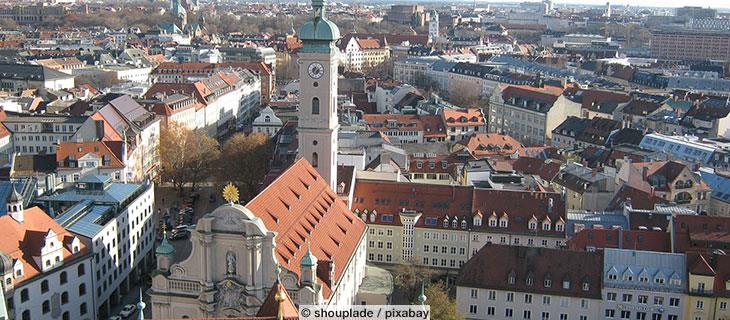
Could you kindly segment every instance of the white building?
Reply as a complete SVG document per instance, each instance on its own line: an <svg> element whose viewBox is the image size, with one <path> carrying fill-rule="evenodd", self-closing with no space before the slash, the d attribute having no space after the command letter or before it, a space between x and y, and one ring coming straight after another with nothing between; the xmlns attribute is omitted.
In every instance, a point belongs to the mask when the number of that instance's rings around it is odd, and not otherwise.
<svg viewBox="0 0 730 320"><path fill-rule="evenodd" d="M93 286L88 287L89 294L93 295L96 313L102 316L108 315L112 305L119 304L122 295L129 293L130 283L137 283L148 271L153 259L151 252L155 241L155 226L157 222L153 217L154 209L154 188L152 184L115 183L110 177L105 176L87 175L74 184L72 188L64 189L39 199L47 204L59 214L55 220L60 225L88 239L93 256L89 274L94 275Z"/></svg>
<svg viewBox="0 0 730 320"><path fill-rule="evenodd" d="M273 137L283 125L282 121L278 118L273 110L268 106L260 111L260 115L253 121L253 133L263 133L269 136L269 137Z"/></svg>
<svg viewBox="0 0 730 320"><path fill-rule="evenodd" d="M604 316L608 318L631 319L658 319L677 320L683 318L685 303L687 283L687 273L684 254L680 254L646 251L605 248L604 252L603 279L603 292Z"/></svg>
<svg viewBox="0 0 730 320"><path fill-rule="evenodd" d="M25 209L18 193L14 189L7 203L8 214L0 218L0 227L3 231L3 239L0 243L0 272L4 296L7 300L7 311L11 318L21 320L49 319L71 320L69 319L92 320L97 318L94 306L94 296L92 278L90 244L75 234L65 229L38 207ZM31 237L38 241L28 241Z"/></svg>
<svg viewBox="0 0 730 320"><path fill-rule="evenodd" d="M119 141L123 141L122 161L125 165L125 171L122 177L123 181L141 182L146 178L156 177L159 169L159 155L160 119L156 117L154 113L148 111L128 95L123 95L109 101L98 110L91 118L97 121L107 122L103 128L110 128L114 135ZM79 139L87 139L91 132L97 132L97 123L88 121L74 138ZM109 134L105 132L105 136Z"/></svg>
<svg viewBox="0 0 730 320"><path fill-rule="evenodd" d="M522 247L487 244L464 265L456 282L456 296L457 310L468 319L558 319L562 320L571 319L582 320L601 319L601 279L602 261L600 252L585 252L554 249Z"/></svg>
<svg viewBox="0 0 730 320"><path fill-rule="evenodd" d="M81 127L83 123L87 121L88 116L73 116L57 114L40 114L20 113L5 111L6 117L2 122L12 135L12 147L16 154L51 154L56 152L57 146L60 143L72 140L72 138Z"/></svg>

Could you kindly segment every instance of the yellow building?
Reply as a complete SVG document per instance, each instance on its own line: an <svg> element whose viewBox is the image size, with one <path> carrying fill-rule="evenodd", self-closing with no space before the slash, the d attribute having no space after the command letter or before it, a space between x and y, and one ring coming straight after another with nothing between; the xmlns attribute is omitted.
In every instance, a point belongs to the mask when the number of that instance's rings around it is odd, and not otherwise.
<svg viewBox="0 0 730 320"><path fill-rule="evenodd" d="M684 319L695 320L726 320L730 319L730 310L727 308L730 303L730 257L723 254L713 254L695 253L687 253L688 279L688 299L685 299L686 302Z"/></svg>

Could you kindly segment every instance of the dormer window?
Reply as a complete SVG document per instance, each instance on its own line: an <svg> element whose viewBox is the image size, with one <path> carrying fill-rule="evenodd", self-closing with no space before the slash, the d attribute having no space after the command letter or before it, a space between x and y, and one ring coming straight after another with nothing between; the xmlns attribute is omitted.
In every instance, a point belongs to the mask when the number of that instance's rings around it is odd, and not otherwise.
<svg viewBox="0 0 730 320"><path fill-rule="evenodd" d="M563 289L570 289L570 281L569 279L565 279L564 281L563 279Z"/></svg>
<svg viewBox="0 0 730 320"><path fill-rule="evenodd" d="M544 287L549 288L551 287L552 283L551 277L550 275L546 275L544 281Z"/></svg>
<svg viewBox="0 0 730 320"><path fill-rule="evenodd" d="M542 229L546 231L549 231L551 228L551 224L548 222L543 222Z"/></svg>
<svg viewBox="0 0 730 320"><path fill-rule="evenodd" d="M489 226L492 227L496 227L497 225L497 218L495 217L493 217L489 219Z"/></svg>
<svg viewBox="0 0 730 320"><path fill-rule="evenodd" d="M516 281L516 274L514 270L510 272L508 276L508 282L510 285L514 285Z"/></svg>
<svg viewBox="0 0 730 320"><path fill-rule="evenodd" d="M534 278L532 274L528 274L525 281L527 286L532 286L534 282Z"/></svg>
<svg viewBox="0 0 730 320"><path fill-rule="evenodd" d="M559 222L559 223L556 224L555 229L555 230L559 232L563 232L564 230L564 224Z"/></svg>
<svg viewBox="0 0 730 320"><path fill-rule="evenodd" d="M481 226L482 222L482 221L481 217L477 217L479 216L475 217L474 217L473 221L473 225L476 226Z"/></svg>
<svg viewBox="0 0 730 320"><path fill-rule="evenodd" d="M502 228L507 228L508 226L508 218L506 214L500 218L499 225Z"/></svg>
<svg viewBox="0 0 730 320"><path fill-rule="evenodd" d="M588 281L584 281L582 285L582 290L585 291L589 291L590 287L590 286Z"/></svg>
<svg viewBox="0 0 730 320"><path fill-rule="evenodd" d="M448 228L449 224L449 223L448 219L444 219L443 222L443 228Z"/></svg>
<svg viewBox="0 0 730 320"><path fill-rule="evenodd" d="M467 222L466 220L462 220L461 224L461 228L464 229L466 229L468 225L467 226Z"/></svg>
<svg viewBox="0 0 730 320"><path fill-rule="evenodd" d="M457 229L458 227L458 219L457 221L456 219L452 221L452 228Z"/></svg>

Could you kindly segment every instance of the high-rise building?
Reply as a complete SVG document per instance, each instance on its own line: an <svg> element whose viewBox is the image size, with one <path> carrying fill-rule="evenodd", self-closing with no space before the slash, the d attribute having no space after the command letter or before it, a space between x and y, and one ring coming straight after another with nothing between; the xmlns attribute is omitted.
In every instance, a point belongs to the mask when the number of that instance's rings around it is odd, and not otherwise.
<svg viewBox="0 0 730 320"><path fill-rule="evenodd" d="M664 60L694 60L698 61L715 60L719 60L730 61L730 31L712 31L680 29L672 29L667 28L660 30L653 30L651 38L651 57Z"/></svg>
<svg viewBox="0 0 730 320"><path fill-rule="evenodd" d="M336 154L337 150L337 133L339 129L337 114L337 83L339 50L335 42L341 38L338 27L326 18L325 0L313 0L314 17L303 25L299 35L304 45L299 53L300 69L300 106L298 131L299 135L299 151L302 156L307 159L332 188L336 190L337 174Z"/></svg>
<svg viewBox="0 0 730 320"><path fill-rule="evenodd" d="M717 10L710 8L705 8L694 6L686 6L679 8L675 9L675 15L680 17L684 17L693 19L704 18L715 18L717 15Z"/></svg>

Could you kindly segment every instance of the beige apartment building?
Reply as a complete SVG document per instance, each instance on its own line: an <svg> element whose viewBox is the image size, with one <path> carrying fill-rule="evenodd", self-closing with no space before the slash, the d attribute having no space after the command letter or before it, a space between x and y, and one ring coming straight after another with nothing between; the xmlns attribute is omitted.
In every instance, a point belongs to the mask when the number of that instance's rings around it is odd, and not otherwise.
<svg viewBox="0 0 730 320"><path fill-rule="evenodd" d="M487 243L521 246L556 248L565 243L565 206L559 194L553 193L495 190L461 186L357 180L355 186L352 208L354 213L369 225L367 253L368 261L389 264L401 264L411 261L421 265L455 271ZM515 203L521 204L518 208Z"/></svg>
<svg viewBox="0 0 730 320"><path fill-rule="evenodd" d="M552 131L570 116L580 117L581 111L581 104L572 101L563 94L564 88L544 85L502 85L497 86L489 101L489 132L496 132L510 135L526 145L549 144L552 140Z"/></svg>

